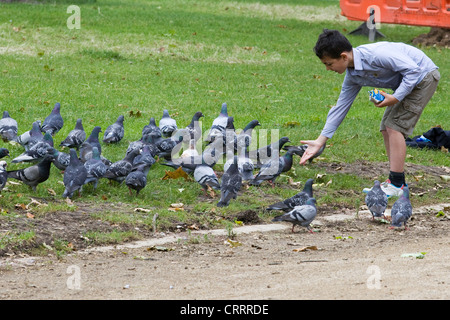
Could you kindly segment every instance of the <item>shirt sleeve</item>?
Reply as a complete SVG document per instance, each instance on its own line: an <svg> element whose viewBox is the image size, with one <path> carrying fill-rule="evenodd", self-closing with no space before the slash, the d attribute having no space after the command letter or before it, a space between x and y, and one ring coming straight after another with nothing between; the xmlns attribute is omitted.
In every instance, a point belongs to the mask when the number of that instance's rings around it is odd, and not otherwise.
<svg viewBox="0 0 450 320"><path fill-rule="evenodd" d="M326 122L322 131L321 135L322 135L328 138L331 138L346 116L353 102L360 90L362 86L359 85L352 82L347 71L343 84L338 100L335 106L332 107L328 113L327 117Z"/></svg>
<svg viewBox="0 0 450 320"><path fill-rule="evenodd" d="M411 93L420 78L421 74L421 70L417 63L407 55L400 53L402 52L390 51L388 52L384 51L382 52L377 52L374 58L374 64L380 67L392 70L401 74L402 76L402 80L400 84L393 94L393 95L397 100L401 101L410 93Z"/></svg>

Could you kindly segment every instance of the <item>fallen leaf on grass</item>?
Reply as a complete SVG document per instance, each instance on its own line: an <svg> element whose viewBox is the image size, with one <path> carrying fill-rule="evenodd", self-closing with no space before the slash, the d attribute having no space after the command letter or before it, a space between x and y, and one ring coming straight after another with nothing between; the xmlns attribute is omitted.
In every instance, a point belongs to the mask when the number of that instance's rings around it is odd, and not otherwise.
<svg viewBox="0 0 450 320"><path fill-rule="evenodd" d="M139 208L135 208L134 211L137 212L144 212L148 213L152 211L149 209Z"/></svg>
<svg viewBox="0 0 450 320"><path fill-rule="evenodd" d="M187 173L180 167L173 171L165 171L165 174L162 180L173 179L184 178L185 180L189 180L189 177Z"/></svg>
<svg viewBox="0 0 450 320"><path fill-rule="evenodd" d="M29 212L27 212L26 216L27 214L27 218L34 219L34 215Z"/></svg>
<svg viewBox="0 0 450 320"><path fill-rule="evenodd" d="M233 248L237 247L242 245L242 243L238 241L230 240L232 239L227 239L224 243L229 245Z"/></svg>

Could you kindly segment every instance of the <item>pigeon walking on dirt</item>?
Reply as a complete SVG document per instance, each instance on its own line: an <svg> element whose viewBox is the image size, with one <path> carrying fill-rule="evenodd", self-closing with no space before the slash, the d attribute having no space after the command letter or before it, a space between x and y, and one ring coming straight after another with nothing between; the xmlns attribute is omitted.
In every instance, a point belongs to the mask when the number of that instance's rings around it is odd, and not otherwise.
<svg viewBox="0 0 450 320"><path fill-rule="evenodd" d="M162 136L166 138L170 137L177 129L177 123L175 119L171 118L167 109L163 109L163 115L159 122L159 127L161 131Z"/></svg>
<svg viewBox="0 0 450 320"><path fill-rule="evenodd" d="M90 159L83 163L87 171L87 177L85 181L85 184L92 183L95 191L97 187L99 179L103 177L107 170L107 166L101 159L101 157L97 147L93 147L92 156Z"/></svg>
<svg viewBox="0 0 450 320"><path fill-rule="evenodd" d="M221 195L220 200L217 204L218 207L223 207L228 206L231 199L236 199L237 195L240 190L242 186L242 181L243 179L238 167L238 156L235 156L232 162L228 168L224 173L221 180L220 189Z"/></svg>
<svg viewBox="0 0 450 320"><path fill-rule="evenodd" d="M384 214L387 207L388 202L388 198L386 194L381 187L380 181L375 180L373 188L368 192L365 198L365 202L368 208L372 215L372 221L377 217L381 217L385 218Z"/></svg>
<svg viewBox="0 0 450 320"><path fill-rule="evenodd" d="M412 206L409 198L410 192L409 194L409 189L406 185L403 188L403 193L396 201L393 205L391 211L391 228L399 227L403 224L406 231L407 227L406 225L412 214Z"/></svg>
<svg viewBox="0 0 450 320"><path fill-rule="evenodd" d="M145 165L139 165L139 166L135 168L127 175L125 179L125 183L129 189L130 195L132 194L132 190L136 190L136 196L138 196L141 190L146 186L147 182L146 167Z"/></svg>
<svg viewBox="0 0 450 320"><path fill-rule="evenodd" d="M291 151L287 151L284 155L281 156L277 159L273 159L269 161L262 166L260 170L250 182L251 185L259 186L263 181L268 181L273 187L275 181L281 174L281 173L289 171L292 167L293 161L293 155Z"/></svg>
<svg viewBox="0 0 450 320"><path fill-rule="evenodd" d="M53 157L51 154L47 154L41 161L36 164L29 167L17 170L8 171L8 178L12 178L21 181L30 187L34 191L36 191L36 187L40 184L44 182L49 178L52 161Z"/></svg>
<svg viewBox="0 0 450 320"><path fill-rule="evenodd" d="M313 191L312 187L314 180L312 179L308 179L305 184L303 190L291 197L282 201L276 203L269 206L266 210L281 210L285 212L291 211L294 207L298 206L305 205L308 199L313 197Z"/></svg>
<svg viewBox="0 0 450 320"><path fill-rule="evenodd" d="M116 122L107 127L107 128L104 133L103 140L104 143L117 143L121 141L123 139L124 135L124 117L125 116L121 115L117 118Z"/></svg>
<svg viewBox="0 0 450 320"><path fill-rule="evenodd" d="M294 207L291 211L288 212L276 217L272 220L273 222L280 221L292 222L292 232L294 232L294 226L298 225L306 227L309 232L313 233L310 224L315 218L317 214L316 202L315 198L309 198L306 203L306 204L299 206Z"/></svg>
<svg viewBox="0 0 450 320"><path fill-rule="evenodd" d="M81 191L87 177L87 170L84 165L79 159L75 149L71 148L70 151L70 160L69 164L64 172L63 182L65 187L62 197L71 199L76 191L78 191L80 197L81 195Z"/></svg>
<svg viewBox="0 0 450 320"><path fill-rule="evenodd" d="M75 128L69 132L65 139L61 142L59 146L61 147L74 148L78 150L82 144L86 139L87 136L82 123L82 119L80 117L76 122Z"/></svg>
<svg viewBox="0 0 450 320"><path fill-rule="evenodd" d="M0 191L2 191L6 184L8 178L8 174L6 169L7 165L6 161L0 161Z"/></svg>
<svg viewBox="0 0 450 320"><path fill-rule="evenodd" d="M46 133L47 132L51 134L53 136L60 131L64 124L63 118L62 117L60 111L61 106L60 103L56 103L53 109L50 114L50 115L45 118L41 128L42 132Z"/></svg>
<svg viewBox="0 0 450 320"><path fill-rule="evenodd" d="M0 119L0 136L4 142L14 141L17 137L18 131L18 124L16 120L11 117L8 111L4 111L2 119Z"/></svg>

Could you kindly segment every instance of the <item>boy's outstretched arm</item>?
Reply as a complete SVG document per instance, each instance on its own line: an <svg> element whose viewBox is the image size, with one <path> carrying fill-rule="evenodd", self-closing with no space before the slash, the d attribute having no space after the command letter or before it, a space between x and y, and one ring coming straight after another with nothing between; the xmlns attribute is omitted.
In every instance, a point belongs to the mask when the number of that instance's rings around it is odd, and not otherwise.
<svg viewBox="0 0 450 320"><path fill-rule="evenodd" d="M305 140L301 141L302 144L306 144L309 146L308 147L305 151L301 159L299 165L303 165L320 150L321 147L324 146L328 138L322 135L321 135L315 140Z"/></svg>

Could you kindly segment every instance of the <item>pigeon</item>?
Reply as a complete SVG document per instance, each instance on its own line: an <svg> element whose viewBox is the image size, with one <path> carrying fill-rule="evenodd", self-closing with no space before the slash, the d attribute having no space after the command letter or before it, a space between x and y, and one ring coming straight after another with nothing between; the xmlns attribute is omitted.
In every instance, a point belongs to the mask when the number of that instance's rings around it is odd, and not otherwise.
<svg viewBox="0 0 450 320"><path fill-rule="evenodd" d="M143 166L143 170L146 177L148 173L153 164L157 161L156 160L150 151L150 147L148 145L144 145L144 146L138 155L133 159L132 165L132 170L136 169L138 167Z"/></svg>
<svg viewBox="0 0 450 320"><path fill-rule="evenodd" d="M251 185L259 186L263 181L268 181L273 185L274 181L278 178L281 173L289 171L291 169L293 161L293 155L291 151L287 151L284 155L277 158L278 159L273 159L269 161L262 166L260 170L250 182Z"/></svg>
<svg viewBox="0 0 450 320"><path fill-rule="evenodd" d="M103 177L107 170L107 166L101 159L100 154L97 147L93 147L92 153L92 157L84 163L84 165L87 171L87 177L84 184L92 183L94 187L94 191L97 187L99 179Z"/></svg>
<svg viewBox="0 0 450 320"><path fill-rule="evenodd" d="M151 117L148 125L144 126L142 130L142 136L143 138L149 135L153 135L155 137L162 137L162 133L160 128L156 124L155 118L153 117Z"/></svg>
<svg viewBox="0 0 450 320"><path fill-rule="evenodd" d="M216 137L221 136L223 137L228 123L228 119L227 104L223 102L221 109L221 110L217 118L214 119L208 135L205 140L209 142L213 142Z"/></svg>
<svg viewBox="0 0 450 320"><path fill-rule="evenodd" d="M96 146L101 155L102 148L101 150L101 145L99 141L99 133L102 132L100 126L95 126L91 132L91 133L88 138L84 141L80 147L80 152L79 156L82 162L86 161L92 157L92 148Z"/></svg>
<svg viewBox="0 0 450 320"><path fill-rule="evenodd" d="M242 181L243 179L239 171L238 164L238 158L236 155L228 168L223 174L220 186L221 196L220 200L217 204L218 207L223 207L228 206L231 199L236 199L237 195L240 190L242 186Z"/></svg>
<svg viewBox="0 0 450 320"><path fill-rule="evenodd" d="M303 154L308 147L307 143L303 145L297 146L285 146L282 148L286 151L288 151L290 150L295 154L301 157L302 157ZM321 155L324 150L326 146L326 144L324 144L315 155L314 155L308 160L310 164L313 160Z"/></svg>
<svg viewBox="0 0 450 320"><path fill-rule="evenodd" d="M270 144L264 147L262 147L256 150L251 150L249 154L252 159L255 159L255 167L259 168L273 157L275 158L279 156L281 149L286 143L290 142L289 138L287 137L282 137L277 141Z"/></svg>
<svg viewBox="0 0 450 320"><path fill-rule="evenodd" d="M6 161L0 161L0 191L2 191L6 184L8 176L8 174L6 170L7 165Z"/></svg>
<svg viewBox="0 0 450 320"><path fill-rule="evenodd" d="M70 131L66 138L61 142L59 146L61 147L74 148L78 150L82 144L86 139L86 133L84 129L82 122L82 118L78 119L77 118L76 124L74 129Z"/></svg>
<svg viewBox="0 0 450 320"><path fill-rule="evenodd" d="M41 183L45 182L49 177L50 173L50 169L52 162L53 157L51 154L47 154L42 160L36 164L29 167L17 170L8 171L8 178L12 178L21 181L29 186L34 191L36 191L36 187Z"/></svg>
<svg viewBox="0 0 450 320"><path fill-rule="evenodd" d="M292 222L292 227L291 231L294 232L294 226L299 225L307 228L308 231L312 233L315 232L311 228L310 224L315 218L317 214L316 202L316 198L309 198L304 205L296 206L290 211L281 215L277 216L271 221L275 222L280 221Z"/></svg>
<svg viewBox="0 0 450 320"><path fill-rule="evenodd" d="M193 173L194 178L196 182L198 182L203 189L206 195L206 191L211 188L216 190L220 190L220 184L217 176L212 168L208 165L204 164L199 164L195 169Z"/></svg>
<svg viewBox="0 0 450 320"><path fill-rule="evenodd" d="M172 156L178 153L182 147L182 143L188 136L188 131L185 129L180 129L175 132L170 138L152 137L152 143L157 147L158 151L157 155L162 158L168 160L172 159Z"/></svg>
<svg viewBox="0 0 450 320"><path fill-rule="evenodd" d="M122 183L125 179L127 175L131 172L133 165L133 161L135 157L139 154L139 150L134 150L122 159L113 163L108 167L106 172L103 177L112 180Z"/></svg>
<svg viewBox="0 0 450 320"><path fill-rule="evenodd" d="M313 197L313 191L312 186L314 179L308 179L305 184L303 190L291 197L282 201L276 203L269 206L266 210L281 210L285 212L291 211L294 207L298 206L305 205L308 199Z"/></svg>
<svg viewBox="0 0 450 320"><path fill-rule="evenodd" d="M253 180L254 176L253 171L254 173L255 166L253 162L245 153L242 153L237 156L238 162L238 169L242 177L243 182L244 181L248 181ZM226 172L231 164L234 162L234 156L233 158L226 161L223 168L224 172Z"/></svg>
<svg viewBox="0 0 450 320"><path fill-rule="evenodd" d="M6 148L0 148L0 159L6 157L10 157L10 153L8 149Z"/></svg>
<svg viewBox="0 0 450 320"><path fill-rule="evenodd" d="M376 217L385 217L384 213L387 207L388 202L388 198L385 192L381 188L380 180L375 180L373 188L367 193L365 198L365 202L368 208L372 215L372 220Z"/></svg>
<svg viewBox="0 0 450 320"><path fill-rule="evenodd" d="M200 120L201 117L204 117L203 113L199 111L197 111L193 116L190 123L186 128L187 129L190 136L191 137L185 141L189 142L192 138L196 142L201 138L202 134Z"/></svg>
<svg viewBox="0 0 450 320"><path fill-rule="evenodd" d="M8 111L4 111L2 119L0 119L0 136L4 142L14 141L17 137L18 131L18 125L16 120L11 117Z"/></svg>
<svg viewBox="0 0 450 320"><path fill-rule="evenodd" d="M50 115L45 118L41 128L42 132L47 132L51 134L53 136L60 131L63 126L64 122L62 117L60 113L60 103L56 103Z"/></svg>
<svg viewBox="0 0 450 320"><path fill-rule="evenodd" d="M76 191L78 191L80 197L81 195L81 191L87 177L87 170L84 165L79 159L75 149L71 147L70 152L70 160L69 164L64 172L63 182L65 187L62 197L71 199Z"/></svg>
<svg viewBox="0 0 450 320"><path fill-rule="evenodd" d="M63 152L60 151L54 148L52 148L48 151L53 155L53 159L52 161L56 168L57 167L59 170L64 171L66 169L70 162L70 154Z"/></svg>
<svg viewBox="0 0 450 320"><path fill-rule="evenodd" d="M35 144L18 156L13 159L10 163L33 162L37 162L42 160L48 153L52 151L53 147L53 139L50 133L45 133L42 141L40 141Z"/></svg>
<svg viewBox="0 0 450 320"><path fill-rule="evenodd" d="M15 142L19 143L21 145L27 150L33 145L42 140L44 135L42 133L41 128L41 124L40 120L36 120L38 121L33 122L32 127L31 129L16 137Z"/></svg>
<svg viewBox="0 0 450 320"><path fill-rule="evenodd" d="M162 136L166 138L170 137L177 129L177 125L176 120L170 117L168 110L164 109L163 111L163 115L159 122L159 127L161 131Z"/></svg>
<svg viewBox="0 0 450 320"><path fill-rule="evenodd" d="M146 166L144 165L140 165L134 169L126 176L125 181L126 184L129 189L130 195L132 194L132 190L136 190L136 196L138 196L141 190L146 186L147 182L147 176L145 172L146 168Z"/></svg>
<svg viewBox="0 0 450 320"><path fill-rule="evenodd" d="M406 225L408 220L412 215L412 206L409 197L409 188L406 186L404 186L402 195L399 197L393 205L391 211L391 229L397 227L401 227L402 222L406 231L407 227Z"/></svg>
<svg viewBox="0 0 450 320"><path fill-rule="evenodd" d="M251 145L252 139L252 133L254 128L261 125L259 121L257 120L251 120L246 126L237 136L236 146L235 147L235 151L241 151L247 148Z"/></svg>
<svg viewBox="0 0 450 320"><path fill-rule="evenodd" d="M107 127L107 128L104 133L103 140L104 143L117 143L121 141L123 139L124 135L124 117L125 116L121 115L117 118L116 122Z"/></svg>

